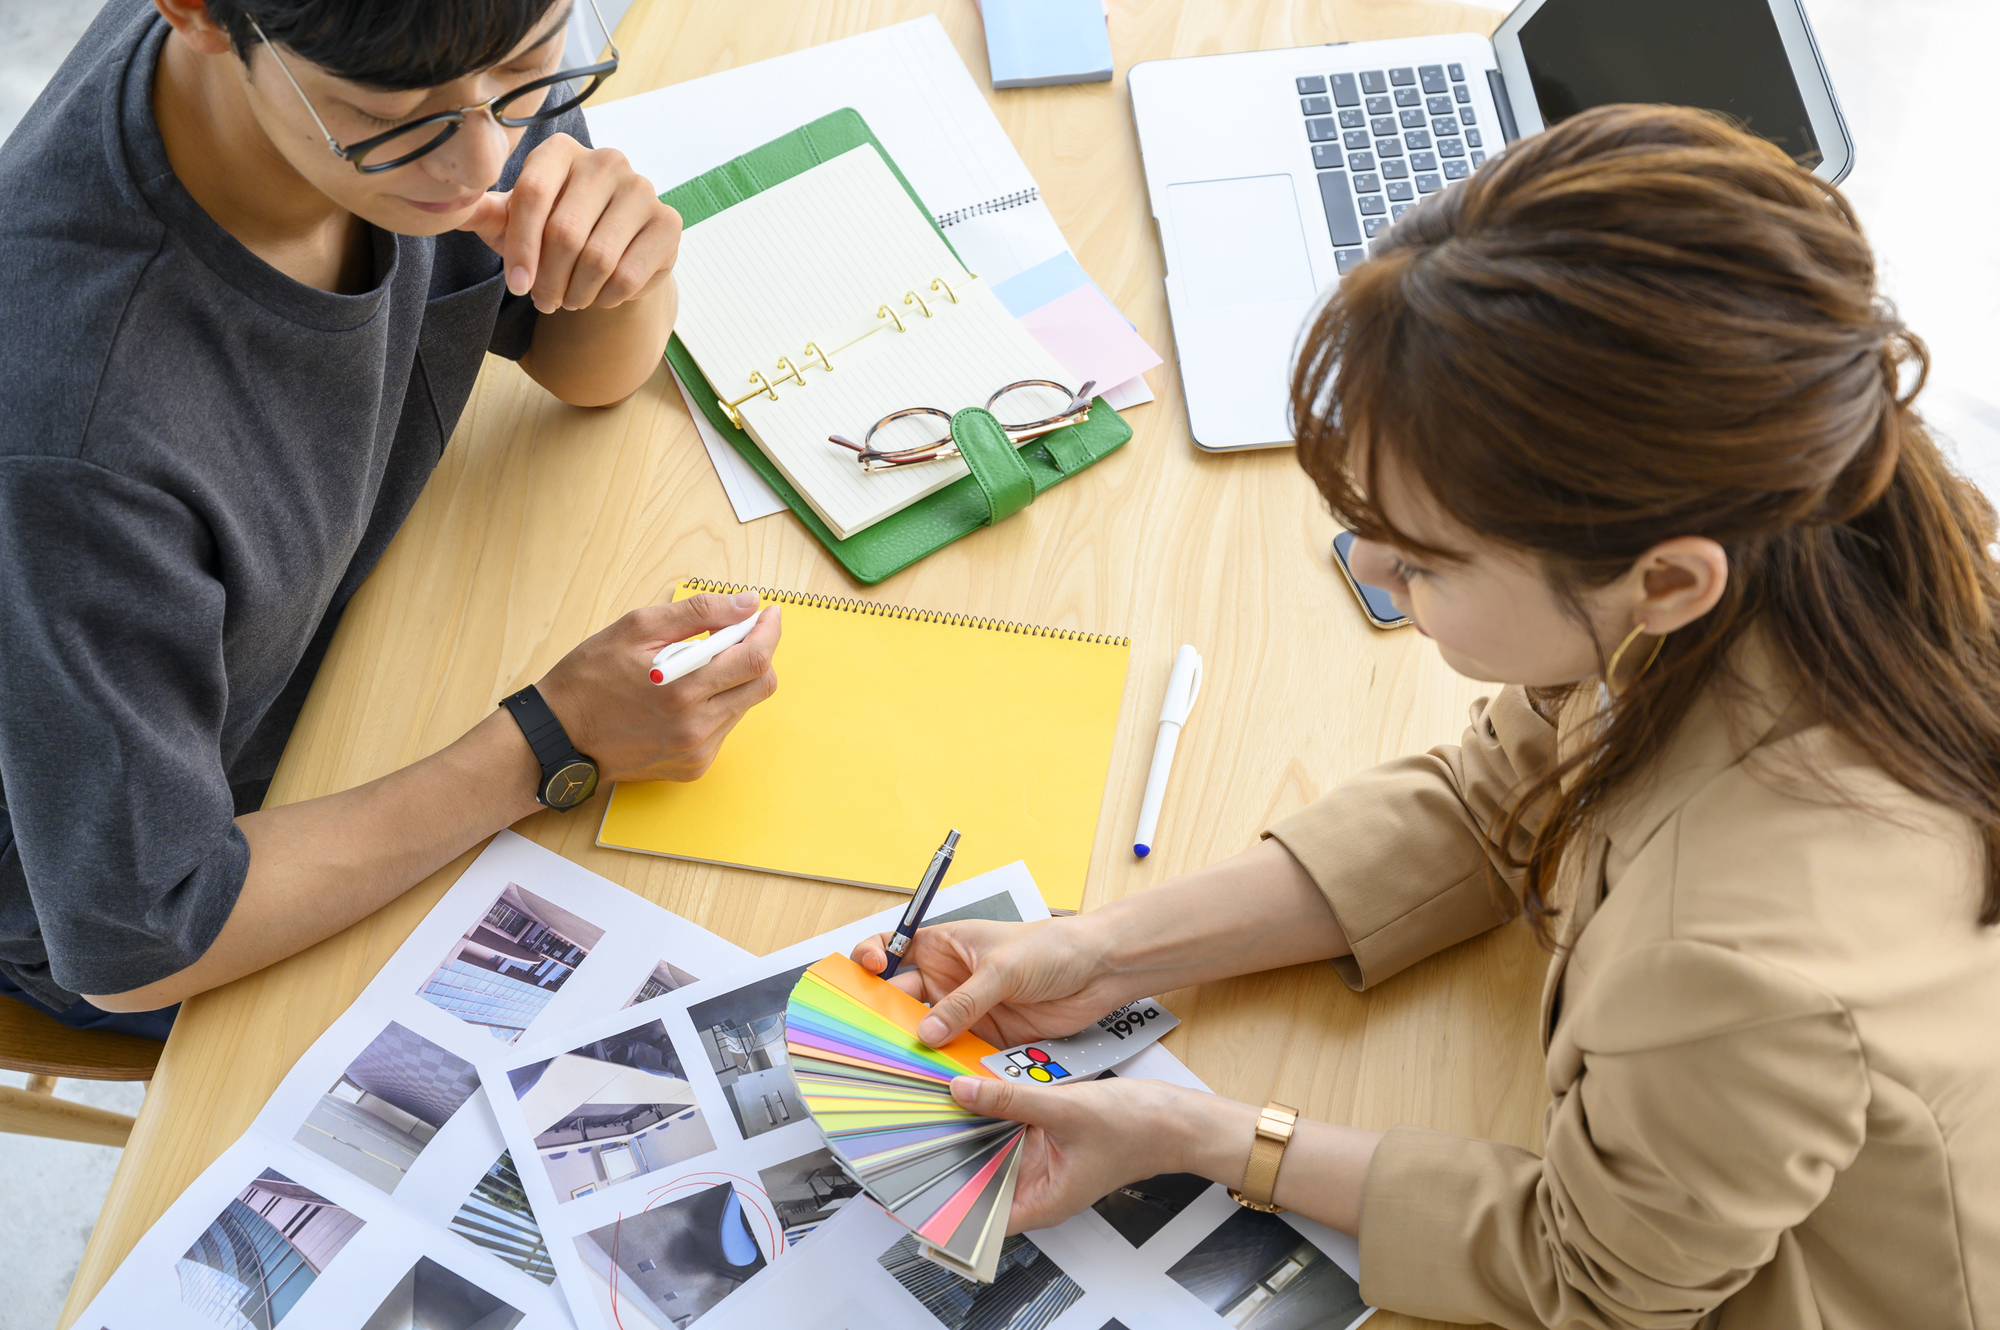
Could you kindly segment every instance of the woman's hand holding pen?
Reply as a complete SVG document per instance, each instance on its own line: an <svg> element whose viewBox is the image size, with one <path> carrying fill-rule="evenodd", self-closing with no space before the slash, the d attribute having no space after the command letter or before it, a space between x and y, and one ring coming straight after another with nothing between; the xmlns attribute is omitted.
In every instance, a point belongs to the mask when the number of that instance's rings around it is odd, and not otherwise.
<svg viewBox="0 0 2000 1330"><path fill-rule="evenodd" d="M1081 918L1020 923L968 920L920 928L892 982L934 1007L919 1027L919 1036L935 1047L968 1030L1001 1047L1034 1039L1070 1035L1141 993L1122 994ZM851 955L865 969L880 974L886 963L887 933L863 940Z"/></svg>
<svg viewBox="0 0 2000 1330"><path fill-rule="evenodd" d="M1132 1000L1219 978L1349 953L1348 941L1321 892L1292 856L1276 841L1266 840L1234 857L1109 903L1086 914L1027 923L969 920L919 929L893 982L934 1007L917 1032L934 1047L969 1029L1001 1047L1036 1039L1067 1036ZM851 958L874 974L885 968L887 934L859 943Z"/></svg>

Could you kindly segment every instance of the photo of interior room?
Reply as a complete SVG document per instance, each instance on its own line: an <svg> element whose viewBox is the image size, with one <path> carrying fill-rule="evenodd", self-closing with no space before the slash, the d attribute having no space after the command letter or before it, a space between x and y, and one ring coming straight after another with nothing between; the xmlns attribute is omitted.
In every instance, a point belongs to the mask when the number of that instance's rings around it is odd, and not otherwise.
<svg viewBox="0 0 2000 1330"><path fill-rule="evenodd" d="M821 1148L760 1171L759 1178L782 1228L784 1250L791 1248L862 1192L860 1186L843 1170L828 1149Z"/></svg>
<svg viewBox="0 0 2000 1330"><path fill-rule="evenodd" d="M710 1151L716 1143L687 1081L682 1061L658 1020L591 1042L563 1055L509 1071L512 1087L558 1199L567 1201Z"/></svg>
<svg viewBox="0 0 2000 1330"><path fill-rule="evenodd" d="M267 1169L226 1207L176 1263L182 1305L226 1330L269 1330L278 1325L363 1224L361 1220L313 1191Z"/></svg>
<svg viewBox="0 0 2000 1330"><path fill-rule="evenodd" d="M644 1316L655 1330L683 1330L768 1264L755 1241L734 1184L723 1183L685 1197L666 1201L576 1238L577 1249L591 1276L600 1282L599 1293L608 1299L614 1253L618 1274L618 1315L626 1330L641 1330L633 1313Z"/></svg>
<svg viewBox="0 0 2000 1330"><path fill-rule="evenodd" d="M453 947L418 992L424 1000L469 1022L484 1026L495 1039L513 1044L603 938L603 930L511 882L479 921Z"/></svg>
<svg viewBox="0 0 2000 1330"><path fill-rule="evenodd" d="M467 1197L450 1222L451 1229L470 1242L546 1284L554 1283L556 1272L537 1221L509 1153L503 1152Z"/></svg>
<svg viewBox="0 0 2000 1330"><path fill-rule="evenodd" d="M878 1258L879 1263L947 1330L1043 1330L1083 1296L1083 1289L1026 1236L1018 1234L1005 1239L993 1283L983 1284L968 1280L919 1255L915 1236L906 1236Z"/></svg>
<svg viewBox="0 0 2000 1330"><path fill-rule="evenodd" d="M1214 1185L1196 1174L1163 1174L1115 1189L1090 1207L1133 1247L1141 1246L1156 1234L1193 1201Z"/></svg>
<svg viewBox="0 0 2000 1330"><path fill-rule="evenodd" d="M696 981L696 976L663 960L654 969L640 987L623 1006L630 1007L676 990Z"/></svg>
<svg viewBox="0 0 2000 1330"><path fill-rule="evenodd" d="M808 1114L790 1074L786 1052L784 1014L791 994L806 966L799 966L748 984L729 993L691 1006L688 1013L745 1140L794 1122L808 1120Z"/></svg>
<svg viewBox="0 0 2000 1330"><path fill-rule="evenodd" d="M480 1086L472 1064L393 1021L353 1061L308 1114L294 1138L301 1145L383 1191L391 1193L434 1135Z"/></svg>
<svg viewBox="0 0 2000 1330"><path fill-rule="evenodd" d="M408 1271L364 1325L361 1330L510 1330L524 1319L524 1313L430 1258L422 1257Z"/></svg>
<svg viewBox="0 0 2000 1330"><path fill-rule="evenodd" d="M1237 1330L1343 1330L1370 1310L1362 1300L1357 1283L1328 1256L1278 1215L1240 1208L1166 1273Z"/></svg>

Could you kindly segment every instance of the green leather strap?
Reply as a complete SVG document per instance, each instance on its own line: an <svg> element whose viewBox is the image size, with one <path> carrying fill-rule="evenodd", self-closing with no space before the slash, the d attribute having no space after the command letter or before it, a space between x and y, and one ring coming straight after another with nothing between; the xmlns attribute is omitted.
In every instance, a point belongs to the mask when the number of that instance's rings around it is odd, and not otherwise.
<svg viewBox="0 0 2000 1330"><path fill-rule="evenodd" d="M1032 501L1035 491L1032 475L995 417L984 408L972 407L961 410L952 417L951 433L960 453L985 496L989 510L988 525L1004 520Z"/></svg>
<svg viewBox="0 0 2000 1330"><path fill-rule="evenodd" d="M1041 438L1041 444L1064 477L1072 475L1096 460L1089 448L1079 437L1079 427L1073 425L1055 430ZM1098 399L1093 407L1107 414L1113 414L1110 407Z"/></svg>

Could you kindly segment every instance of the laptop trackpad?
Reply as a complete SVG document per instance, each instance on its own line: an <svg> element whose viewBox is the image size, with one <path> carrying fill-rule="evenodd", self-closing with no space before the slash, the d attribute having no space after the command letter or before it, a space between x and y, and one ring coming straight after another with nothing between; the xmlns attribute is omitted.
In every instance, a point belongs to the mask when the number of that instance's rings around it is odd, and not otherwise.
<svg viewBox="0 0 2000 1330"><path fill-rule="evenodd" d="M1282 174L1170 185L1167 194L1175 239L1177 267L1191 306L1197 308L1310 299L1315 292L1292 176Z"/></svg>

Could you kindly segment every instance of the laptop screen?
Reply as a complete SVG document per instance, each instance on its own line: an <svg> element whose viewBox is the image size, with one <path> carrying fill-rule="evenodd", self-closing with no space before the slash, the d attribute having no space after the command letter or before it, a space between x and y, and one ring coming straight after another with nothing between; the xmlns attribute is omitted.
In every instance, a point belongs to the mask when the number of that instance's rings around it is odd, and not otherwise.
<svg viewBox="0 0 2000 1330"><path fill-rule="evenodd" d="M1808 169L1818 166L1823 157L1767 0L1549 0L1520 27L1519 41L1542 117L1549 126L1590 107L1617 102L1666 103L1712 109L1776 144Z"/></svg>

